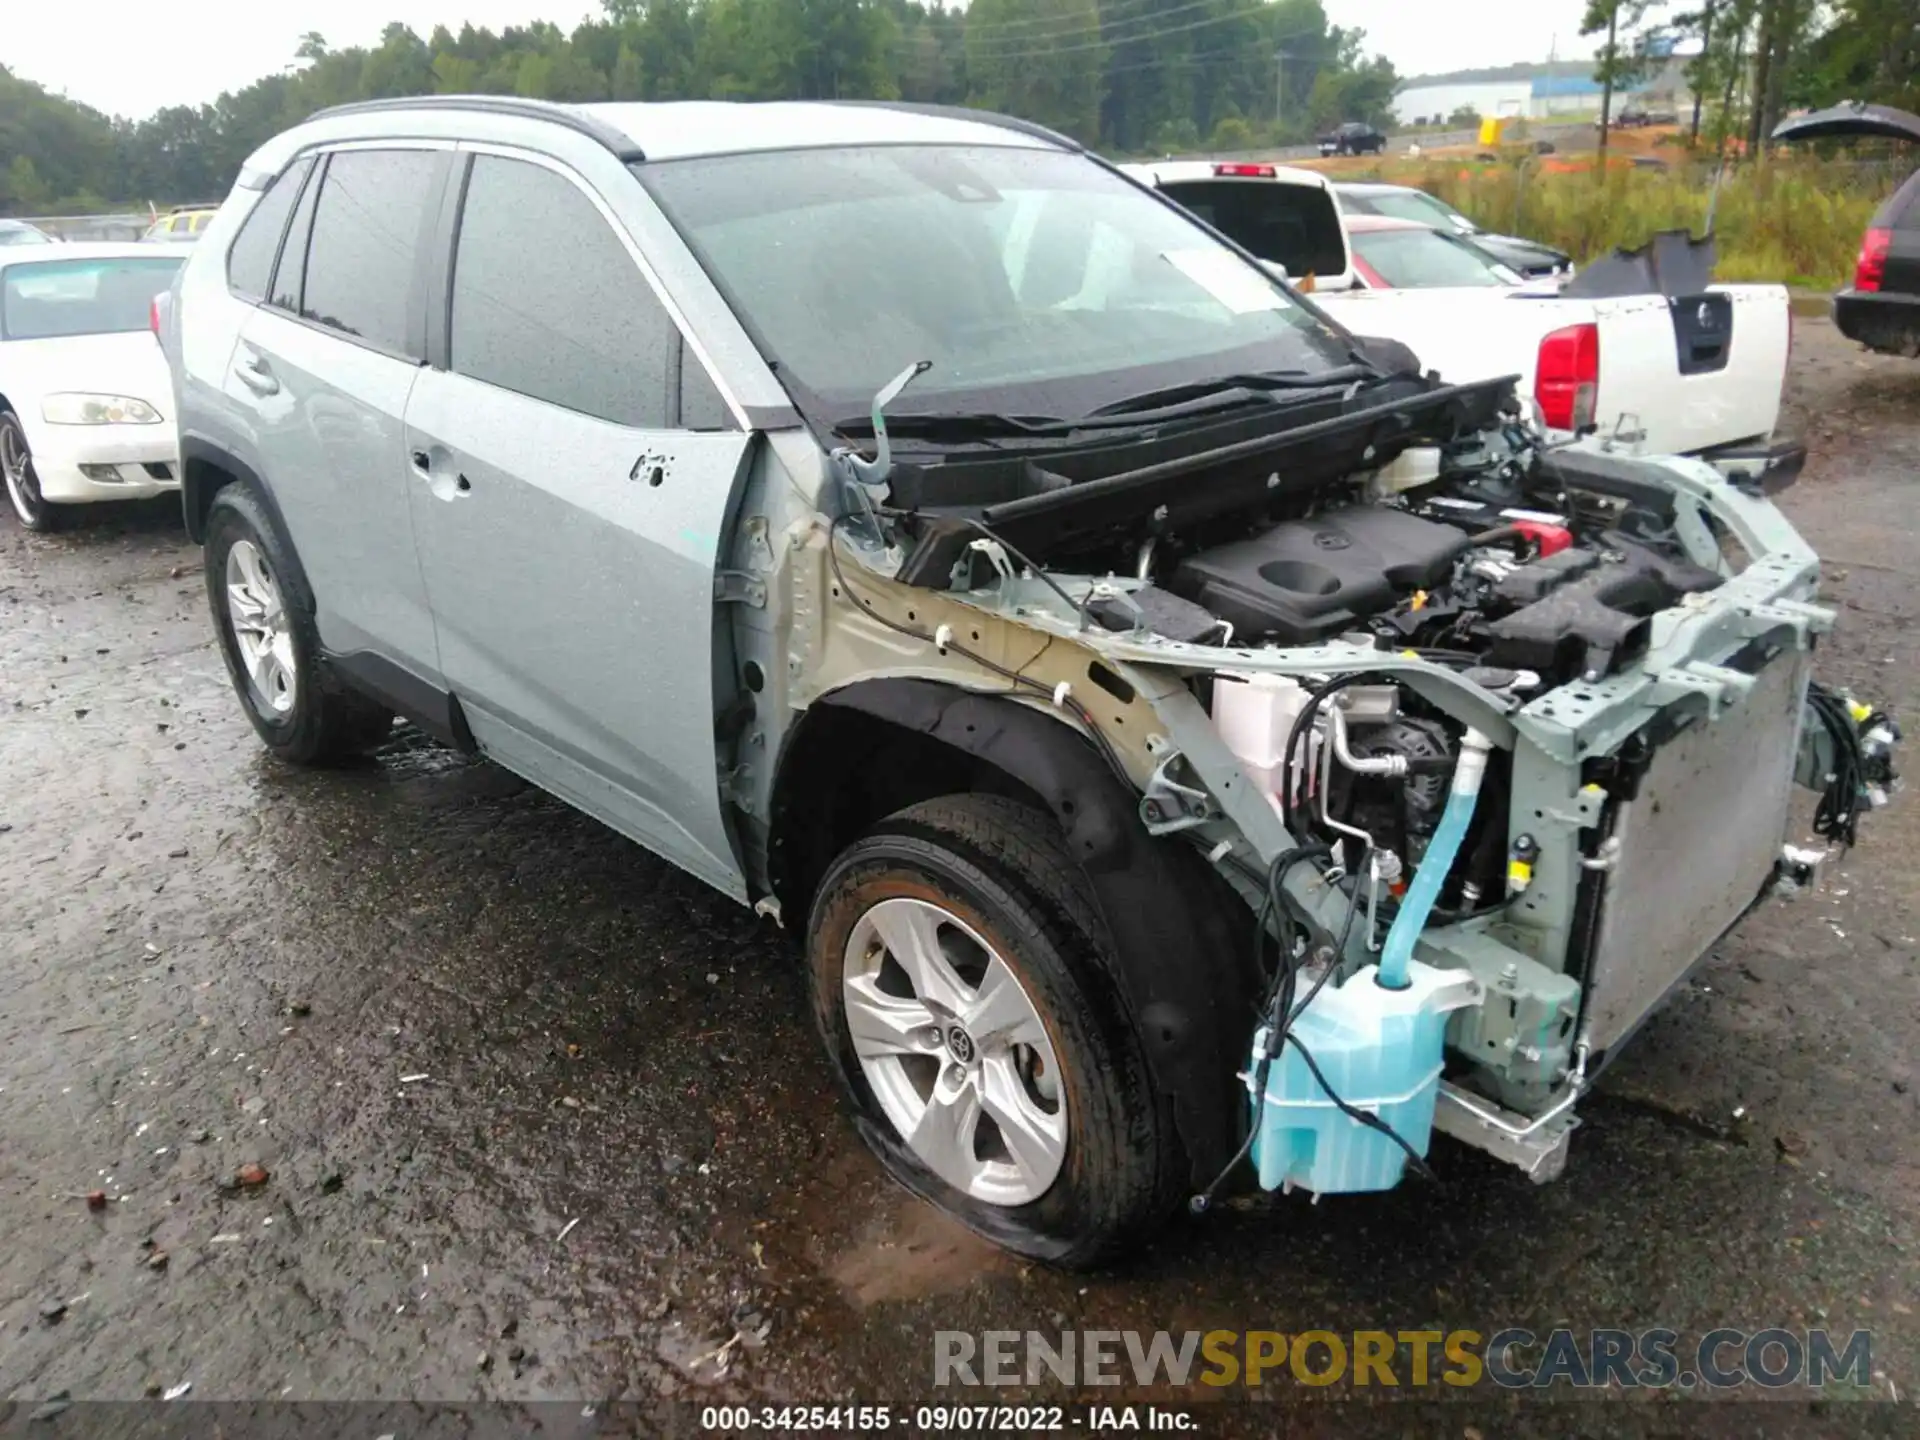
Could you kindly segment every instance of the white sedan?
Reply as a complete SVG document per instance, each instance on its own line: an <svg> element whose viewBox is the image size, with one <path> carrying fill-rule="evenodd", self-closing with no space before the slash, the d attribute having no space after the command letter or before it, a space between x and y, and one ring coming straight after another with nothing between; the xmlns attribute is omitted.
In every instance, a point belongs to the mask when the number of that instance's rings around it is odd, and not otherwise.
<svg viewBox="0 0 1920 1440"><path fill-rule="evenodd" d="M188 247L140 243L0 248L0 466L13 512L28 530L54 530L75 503L148 497L179 488L179 454L169 371L151 328L152 302L169 287Z"/></svg>

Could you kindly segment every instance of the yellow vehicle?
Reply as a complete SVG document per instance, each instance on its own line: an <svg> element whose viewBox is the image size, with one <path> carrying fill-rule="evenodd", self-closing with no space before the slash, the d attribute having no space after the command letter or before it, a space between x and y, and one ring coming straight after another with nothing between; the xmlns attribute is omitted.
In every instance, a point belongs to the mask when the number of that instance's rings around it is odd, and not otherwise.
<svg viewBox="0 0 1920 1440"><path fill-rule="evenodd" d="M218 206L179 206L156 218L142 237L146 241L196 241L201 232L217 211Z"/></svg>

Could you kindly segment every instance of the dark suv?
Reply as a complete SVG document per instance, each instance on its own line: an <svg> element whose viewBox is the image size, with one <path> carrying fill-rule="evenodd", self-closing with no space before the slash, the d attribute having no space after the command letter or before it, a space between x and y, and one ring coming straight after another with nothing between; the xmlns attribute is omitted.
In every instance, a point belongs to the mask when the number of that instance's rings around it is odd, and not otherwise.
<svg viewBox="0 0 1920 1440"><path fill-rule="evenodd" d="M1318 145L1321 156L1375 154L1384 153L1387 147L1387 137L1371 125L1363 122L1348 122L1339 126L1332 132L1319 138Z"/></svg>
<svg viewBox="0 0 1920 1440"><path fill-rule="evenodd" d="M1883 353L1920 358L1920 171L1916 171L1878 210L1864 236L1853 283L1835 296L1834 317L1838 328L1851 339ZM1850 103L1783 122L1774 132L1775 140L1874 137L1920 141L1920 116L1889 107Z"/></svg>

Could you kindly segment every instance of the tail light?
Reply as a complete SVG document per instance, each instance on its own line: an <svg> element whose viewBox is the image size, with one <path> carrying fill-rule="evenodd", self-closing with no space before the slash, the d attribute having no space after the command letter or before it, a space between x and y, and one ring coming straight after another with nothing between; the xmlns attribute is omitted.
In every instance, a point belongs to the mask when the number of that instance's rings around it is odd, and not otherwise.
<svg viewBox="0 0 1920 1440"><path fill-rule="evenodd" d="M1853 288L1858 292L1875 293L1882 291L1892 240L1892 230L1887 228L1873 228L1866 232L1862 244Z"/></svg>
<svg viewBox="0 0 1920 1440"><path fill-rule="evenodd" d="M1578 432L1591 428L1596 422L1600 363L1600 341L1598 325L1590 323L1563 328L1544 337L1539 349L1535 393L1546 425L1551 429Z"/></svg>
<svg viewBox="0 0 1920 1440"><path fill-rule="evenodd" d="M1271 164L1251 163L1215 163L1212 168L1213 174L1220 178L1277 178L1276 166Z"/></svg>
<svg viewBox="0 0 1920 1440"><path fill-rule="evenodd" d="M157 294L150 300L149 313L150 330L158 340L161 335L161 314L159 298Z"/></svg>

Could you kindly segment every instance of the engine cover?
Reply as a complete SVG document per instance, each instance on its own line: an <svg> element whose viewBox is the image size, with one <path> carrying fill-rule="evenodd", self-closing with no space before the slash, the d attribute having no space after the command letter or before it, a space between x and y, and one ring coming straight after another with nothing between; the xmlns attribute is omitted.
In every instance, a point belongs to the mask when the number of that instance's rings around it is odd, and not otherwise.
<svg viewBox="0 0 1920 1440"><path fill-rule="evenodd" d="M1420 518L1402 510L1382 507L1353 509L1282 524L1257 537L1198 554L1178 567L1170 588L1233 624L1237 640L1273 640L1286 645L1311 645L1339 635L1416 590L1435 588L1448 578L1454 561L1470 542L1461 530Z"/></svg>

